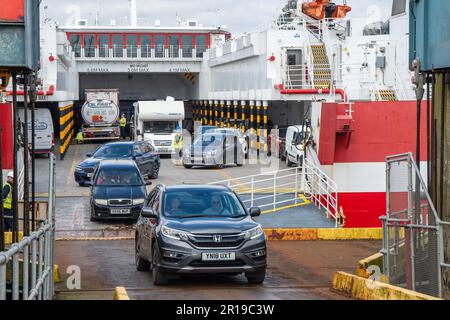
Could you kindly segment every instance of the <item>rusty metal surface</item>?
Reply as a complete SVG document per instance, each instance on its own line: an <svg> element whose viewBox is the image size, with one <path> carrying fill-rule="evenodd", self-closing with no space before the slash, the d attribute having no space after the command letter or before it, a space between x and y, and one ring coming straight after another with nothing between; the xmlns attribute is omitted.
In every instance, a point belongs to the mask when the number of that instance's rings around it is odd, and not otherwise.
<svg viewBox="0 0 450 320"><path fill-rule="evenodd" d="M356 271L360 259L378 251L381 245L380 241L282 241L269 243L269 266L266 280L262 286L249 285L244 276L189 277L172 281L167 287L153 287L150 273L137 272L134 263L134 241L62 241L57 243L56 262L60 267L63 282L58 286L57 299L112 299L115 286L125 286L131 299L218 299L240 299L244 300L257 299L347 299L330 290L332 275L337 270L352 273ZM79 265L81 272L81 290L68 290L66 284L68 277L65 270L72 265ZM188 289L190 296L185 296Z"/></svg>

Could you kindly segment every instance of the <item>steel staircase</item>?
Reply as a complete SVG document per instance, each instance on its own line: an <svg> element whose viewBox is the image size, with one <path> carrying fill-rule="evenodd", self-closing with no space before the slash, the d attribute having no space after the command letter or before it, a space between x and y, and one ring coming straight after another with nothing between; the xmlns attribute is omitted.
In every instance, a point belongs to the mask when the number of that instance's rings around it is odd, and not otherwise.
<svg viewBox="0 0 450 320"><path fill-rule="evenodd" d="M314 44L316 45L311 45L313 64L314 70L313 68L314 89L329 89L331 86L331 70L329 61L326 50L324 44Z"/></svg>

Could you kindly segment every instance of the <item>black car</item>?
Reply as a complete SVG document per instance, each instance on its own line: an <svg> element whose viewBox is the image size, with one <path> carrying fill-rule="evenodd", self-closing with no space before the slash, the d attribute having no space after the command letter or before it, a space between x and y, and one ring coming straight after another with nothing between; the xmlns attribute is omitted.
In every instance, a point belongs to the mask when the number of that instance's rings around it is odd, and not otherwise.
<svg viewBox="0 0 450 320"><path fill-rule="evenodd" d="M134 160L138 166L143 176L151 179L155 179L159 176L160 162L160 157L154 149L148 142L142 141L136 142L118 142L106 144L100 147L92 154L87 154L88 159L85 160L77 166L74 173L75 181L81 186L90 183L96 168L100 161L105 160L117 159L130 160Z"/></svg>
<svg viewBox="0 0 450 320"><path fill-rule="evenodd" d="M150 186L151 182L145 182L135 162L130 160L103 160L100 163L93 179L90 202L91 204L91 212L90 217L92 222L102 219L122 219L137 220L140 214L147 196L146 184Z"/></svg>
<svg viewBox="0 0 450 320"><path fill-rule="evenodd" d="M176 278L183 274L227 274L236 275L244 273L250 283L259 284L264 281L266 270L266 241L263 228L252 219L261 214L260 208L252 208L248 212L235 192L224 186L204 186L185 185L172 187L158 186L150 193L137 223L135 241L135 257L137 270L142 271L152 270L154 285L166 285L169 279Z"/></svg>

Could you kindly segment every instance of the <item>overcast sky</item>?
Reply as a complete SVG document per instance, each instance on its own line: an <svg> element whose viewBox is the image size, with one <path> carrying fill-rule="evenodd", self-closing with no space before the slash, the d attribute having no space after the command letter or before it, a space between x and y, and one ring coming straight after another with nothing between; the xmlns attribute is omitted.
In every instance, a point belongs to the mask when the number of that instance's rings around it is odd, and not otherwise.
<svg viewBox="0 0 450 320"><path fill-rule="evenodd" d="M216 26L219 20L219 25L226 25L227 29L234 33L239 33L256 30L259 25L270 22L287 2L287 0L137 0L138 14L138 25L153 25L155 20L160 20L162 26L176 26L176 13L180 14L181 20L194 19L205 26ZM48 18L52 18L57 21L59 25L73 24L74 20L79 18L88 19L89 24L94 24L96 14L99 10L100 25L109 25L110 20L115 19L118 25L129 25L129 0L42 0L41 8L47 7L45 14ZM353 10L351 14L352 18L363 18L373 22L381 19L386 20L390 14L392 0L347 0L348 5L352 6ZM335 0L339 5L343 0Z"/></svg>

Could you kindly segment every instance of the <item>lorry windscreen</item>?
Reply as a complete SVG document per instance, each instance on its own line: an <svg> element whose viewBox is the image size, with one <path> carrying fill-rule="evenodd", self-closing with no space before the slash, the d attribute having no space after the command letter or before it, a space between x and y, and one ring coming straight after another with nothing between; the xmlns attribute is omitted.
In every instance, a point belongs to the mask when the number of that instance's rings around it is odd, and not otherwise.
<svg viewBox="0 0 450 320"><path fill-rule="evenodd" d="M178 123L177 122L163 121L153 121L149 122L144 122L144 133L161 134L163 133L170 134L176 131Z"/></svg>

